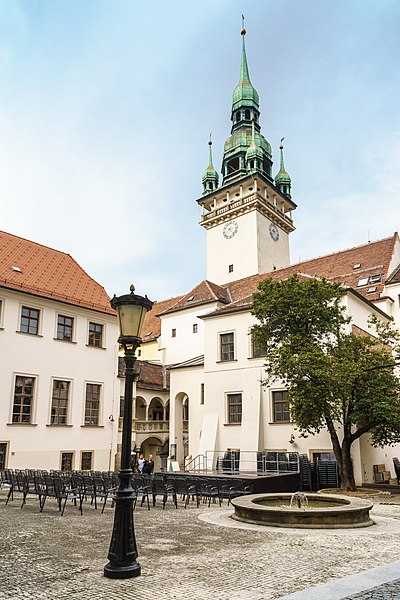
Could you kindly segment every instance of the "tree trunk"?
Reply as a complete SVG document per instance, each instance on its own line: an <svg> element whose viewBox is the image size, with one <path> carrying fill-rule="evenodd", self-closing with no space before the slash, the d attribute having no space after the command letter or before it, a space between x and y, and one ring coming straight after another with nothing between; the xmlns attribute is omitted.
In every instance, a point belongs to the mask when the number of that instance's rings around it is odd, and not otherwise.
<svg viewBox="0 0 400 600"><path fill-rule="evenodd" d="M350 440L345 437L342 443L341 462L342 463L338 463L340 478L341 476L341 489L345 491L356 491L353 467L351 459L351 455L350 450L351 444Z"/></svg>

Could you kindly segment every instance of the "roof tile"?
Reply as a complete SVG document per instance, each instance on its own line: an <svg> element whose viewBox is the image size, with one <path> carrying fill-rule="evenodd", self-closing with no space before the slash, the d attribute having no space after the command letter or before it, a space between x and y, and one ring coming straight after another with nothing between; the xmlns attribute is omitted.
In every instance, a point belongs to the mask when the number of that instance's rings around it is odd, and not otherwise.
<svg viewBox="0 0 400 600"><path fill-rule="evenodd" d="M90 277L69 254L56 250L8 233L0 231L0 285L7 288L28 293L82 307L110 314L116 314L110 305L110 300L104 288Z"/></svg>

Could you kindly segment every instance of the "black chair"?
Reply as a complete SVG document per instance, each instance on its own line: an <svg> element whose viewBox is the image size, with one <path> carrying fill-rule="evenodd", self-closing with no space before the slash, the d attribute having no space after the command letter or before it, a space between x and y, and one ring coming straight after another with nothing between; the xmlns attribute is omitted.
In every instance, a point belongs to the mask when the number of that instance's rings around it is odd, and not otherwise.
<svg viewBox="0 0 400 600"><path fill-rule="evenodd" d="M170 482L164 480L164 476L161 474L155 474L152 481L152 485L153 507L156 503L156 496L161 494L163 503L163 511L169 496L171 497L175 505L176 509L178 509L177 498L177 493L171 478Z"/></svg>

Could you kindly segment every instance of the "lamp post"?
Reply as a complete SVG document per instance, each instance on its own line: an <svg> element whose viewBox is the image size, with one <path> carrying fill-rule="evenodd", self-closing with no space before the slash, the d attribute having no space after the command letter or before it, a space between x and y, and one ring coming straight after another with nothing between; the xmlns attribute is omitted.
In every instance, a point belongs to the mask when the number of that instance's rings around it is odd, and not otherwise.
<svg viewBox="0 0 400 600"><path fill-rule="evenodd" d="M133 508L134 494L132 484L131 451L132 427L132 402L133 384L135 377L134 368L136 359L135 352L141 342L140 336L146 314L152 307L153 303L147 298L134 294L134 285L130 286L131 293L117 297L114 295L111 301L111 306L117 311L120 333L118 341L124 348L124 357L126 366L125 375L124 406L121 457L121 466L119 474L119 486L115 495L115 510L113 531L108 555L109 561L104 568L104 577L122 579L139 576L141 572L140 564L136 560L138 556L134 529L133 514Z"/></svg>

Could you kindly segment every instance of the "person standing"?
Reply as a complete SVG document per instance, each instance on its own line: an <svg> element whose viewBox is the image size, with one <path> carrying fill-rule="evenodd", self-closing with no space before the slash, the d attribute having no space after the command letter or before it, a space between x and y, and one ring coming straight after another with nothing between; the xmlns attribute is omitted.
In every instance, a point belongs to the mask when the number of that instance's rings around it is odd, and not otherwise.
<svg viewBox="0 0 400 600"><path fill-rule="evenodd" d="M150 475L152 474L154 468L154 464L153 455L150 454L148 460L145 461L142 471L142 473Z"/></svg>
<svg viewBox="0 0 400 600"><path fill-rule="evenodd" d="M141 475L143 472L143 468L145 464L146 461L145 460L143 454L140 454L137 466L138 470L138 471Z"/></svg>

